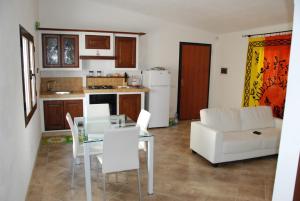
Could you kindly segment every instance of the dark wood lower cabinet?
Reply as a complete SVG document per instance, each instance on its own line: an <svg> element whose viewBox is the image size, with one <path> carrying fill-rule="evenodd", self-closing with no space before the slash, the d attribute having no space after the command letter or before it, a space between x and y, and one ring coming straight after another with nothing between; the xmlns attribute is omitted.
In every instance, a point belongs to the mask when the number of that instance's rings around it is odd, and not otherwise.
<svg viewBox="0 0 300 201"><path fill-rule="evenodd" d="M74 117L82 117L83 115L83 101L81 100L65 100L64 103L64 117L66 116L67 112L69 112L74 122ZM68 129L70 128L67 121L66 122L66 118L64 118L65 120L65 128Z"/></svg>
<svg viewBox="0 0 300 201"><path fill-rule="evenodd" d="M119 114L124 114L128 116L136 122L141 109L141 95L139 94L127 94L125 95L119 95Z"/></svg>
<svg viewBox="0 0 300 201"><path fill-rule="evenodd" d="M64 109L63 111L64 105L64 101L44 101L44 115L45 129L46 131L51 130L60 130L64 129L65 125L63 115L64 117Z"/></svg>
<svg viewBox="0 0 300 201"><path fill-rule="evenodd" d="M67 112L69 112L73 118L76 117L83 116L83 101L81 100L60 100L56 101L44 101L44 117L45 129L46 131L53 130L58 130L69 129L69 126L67 122L65 117Z"/></svg>

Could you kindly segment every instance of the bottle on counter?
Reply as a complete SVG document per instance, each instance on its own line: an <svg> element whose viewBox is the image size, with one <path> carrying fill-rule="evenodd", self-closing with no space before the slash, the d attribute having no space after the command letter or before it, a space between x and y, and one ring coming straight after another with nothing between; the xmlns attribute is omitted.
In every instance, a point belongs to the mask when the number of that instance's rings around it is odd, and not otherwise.
<svg viewBox="0 0 300 201"><path fill-rule="evenodd" d="M92 77L94 76L94 71L93 70L89 70L89 76Z"/></svg>

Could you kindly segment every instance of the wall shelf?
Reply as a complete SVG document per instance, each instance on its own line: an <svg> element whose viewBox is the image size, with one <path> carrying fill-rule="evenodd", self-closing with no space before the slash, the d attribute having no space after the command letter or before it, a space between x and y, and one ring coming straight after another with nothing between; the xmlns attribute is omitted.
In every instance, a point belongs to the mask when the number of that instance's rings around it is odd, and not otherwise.
<svg viewBox="0 0 300 201"><path fill-rule="evenodd" d="M145 33L143 32L133 32L117 31L102 30L98 30L82 29L70 29L56 28L52 28L40 27L42 28L38 28L38 30L45 31L62 31L79 32L97 32L106 33L123 34L130 34L145 35Z"/></svg>
<svg viewBox="0 0 300 201"><path fill-rule="evenodd" d="M83 60L114 60L117 58L114 56L80 56L80 59Z"/></svg>

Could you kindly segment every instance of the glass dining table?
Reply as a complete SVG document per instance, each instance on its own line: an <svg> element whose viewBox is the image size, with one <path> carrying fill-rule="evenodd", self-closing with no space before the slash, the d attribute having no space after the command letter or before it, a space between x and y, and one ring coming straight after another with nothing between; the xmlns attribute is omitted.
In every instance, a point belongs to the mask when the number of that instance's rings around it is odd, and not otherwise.
<svg viewBox="0 0 300 201"><path fill-rule="evenodd" d="M87 201L92 201L91 171L90 162L90 146L95 143L103 142L104 133L106 129L120 128L134 126L137 124L135 122L125 115L113 115L105 117L90 118L84 117L74 117L74 123L79 132L80 140L83 144L84 148L84 160L85 180L85 184ZM154 151L154 136L147 131L141 131L140 132L139 141L147 143L147 168L148 178L147 185L148 194L153 194L153 185Z"/></svg>

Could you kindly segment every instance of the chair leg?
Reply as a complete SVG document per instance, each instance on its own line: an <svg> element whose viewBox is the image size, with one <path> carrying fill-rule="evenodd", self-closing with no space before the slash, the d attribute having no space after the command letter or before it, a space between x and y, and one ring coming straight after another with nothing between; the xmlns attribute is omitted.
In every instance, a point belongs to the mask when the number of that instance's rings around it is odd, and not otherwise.
<svg viewBox="0 0 300 201"><path fill-rule="evenodd" d="M101 163L97 164L97 177L98 183L97 181L98 184L99 189L100 187L100 175L99 177L100 171L100 164Z"/></svg>
<svg viewBox="0 0 300 201"><path fill-rule="evenodd" d="M46 147L47 145L47 153L46 162L48 165L49 158L49 154L50 148L49 150L49 145L47 143Z"/></svg>
<svg viewBox="0 0 300 201"><path fill-rule="evenodd" d="M103 173L103 180L102 178L103 186L103 201L107 200L106 199L106 174Z"/></svg>
<svg viewBox="0 0 300 201"><path fill-rule="evenodd" d="M139 199L139 201L142 201L141 187L140 174L140 169L137 169L137 173L138 185Z"/></svg>
<svg viewBox="0 0 300 201"><path fill-rule="evenodd" d="M92 165L92 159L93 159L91 155L90 158L90 168L93 169L92 167L93 163Z"/></svg>
<svg viewBox="0 0 300 201"><path fill-rule="evenodd" d="M75 170L76 166L75 168L76 163L75 165L76 161L77 160L73 158L72 161L72 169L71 184L71 188L74 188L74 182Z"/></svg>

